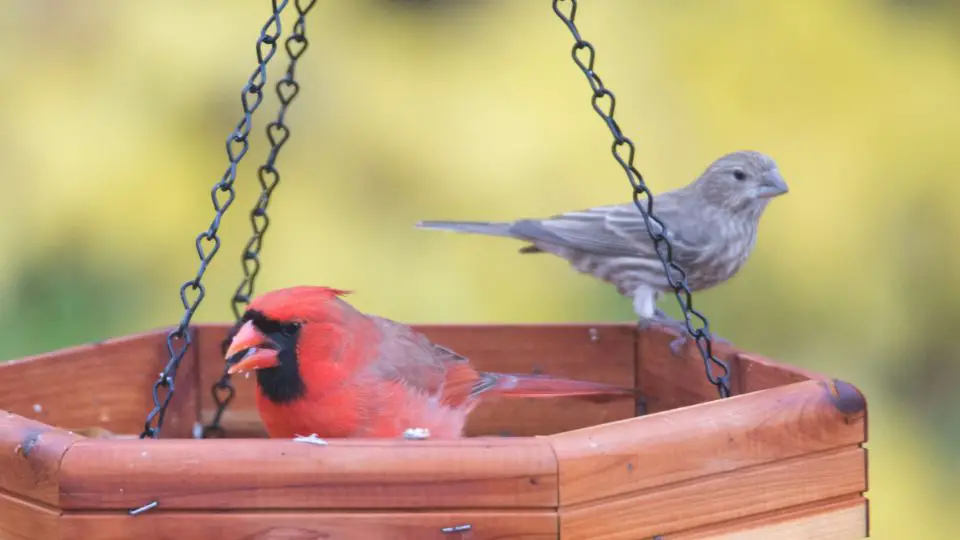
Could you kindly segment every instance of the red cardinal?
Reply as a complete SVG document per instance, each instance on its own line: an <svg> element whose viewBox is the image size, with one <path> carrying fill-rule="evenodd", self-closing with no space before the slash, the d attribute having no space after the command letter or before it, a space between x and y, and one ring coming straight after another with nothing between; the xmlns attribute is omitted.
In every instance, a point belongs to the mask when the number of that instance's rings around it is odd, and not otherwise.
<svg viewBox="0 0 960 540"><path fill-rule="evenodd" d="M338 297L347 292L324 287L301 286L269 292L254 301L230 335L226 358L233 360L228 373L257 371L257 406L269 436L286 438L311 434L331 438L362 437L384 438L401 437L408 428L426 428L433 439L461 437L466 418L480 400L490 396L533 397L579 396L593 400L635 394L633 389L545 376L481 372L474 369L465 358L433 342L407 326L383 318L363 314Z"/></svg>

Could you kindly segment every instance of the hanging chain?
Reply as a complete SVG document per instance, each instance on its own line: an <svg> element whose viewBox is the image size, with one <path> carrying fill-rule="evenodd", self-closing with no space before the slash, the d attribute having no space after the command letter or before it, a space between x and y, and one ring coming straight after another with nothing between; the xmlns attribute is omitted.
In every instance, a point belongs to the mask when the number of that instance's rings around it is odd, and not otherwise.
<svg viewBox="0 0 960 540"><path fill-rule="evenodd" d="M667 231L663 222L653 216L653 196L634 164L635 148L634 143L624 135L614 117L616 100L612 91L605 87L594 70L595 52L593 45L583 39L575 23L577 0L553 0L553 10L570 31L575 40L572 50L572 59L585 75L593 91L592 107L607 125L614 138L611 150L614 157L624 170L633 189L633 200L645 222L646 228L664 268L667 279L672 288L684 314L687 331L695 340L704 362L707 380L716 387L721 398L729 397L730 393L729 381L730 371L728 364L712 354L712 343L708 319L693 307L692 296L684 270L673 261L673 248L667 238ZM691 321L695 316L703 326L695 329ZM564 13L560 5L566 3L571 4L568 13ZM715 365L722 369L722 375L717 376L714 372ZM646 196L645 204L641 202L641 194ZM652 224L661 231L656 233ZM609 103L605 108L603 101Z"/></svg>
<svg viewBox="0 0 960 540"><path fill-rule="evenodd" d="M271 0L272 12L262 29L256 44L258 64L241 93L243 116L225 143L229 164L221 179L212 188L211 197L216 214L208 229L197 236L195 243L200 265L195 277L185 282L180 289L180 296L185 312L177 327L167 335L167 348L170 359L153 387L154 407L147 416L141 438L158 438L167 408L174 394L176 372L191 343L189 325L206 292L201 280L212 259L219 249L221 242L218 232L224 215L235 198L234 184L239 163L249 149L248 137L252 126L252 116L263 100L263 89L267 80L267 64L274 55L281 32L280 15L289 0Z"/></svg>
<svg viewBox="0 0 960 540"><path fill-rule="evenodd" d="M276 84L276 92L281 104L276 119L266 126L266 134L271 146L268 156L258 170L258 177L261 188L261 194L250 215L253 232L243 251L241 260L244 276L233 297L231 304L235 319L240 320L253 295L255 280L260 270L259 254L262 248L263 237L270 224L267 209L273 191L280 181L280 175L275 163L280 151L290 135L290 129L285 123L287 108L299 93L300 85L295 79L296 64L309 45L305 32L306 14L315 6L316 0L295 0L298 17L290 34L285 41L285 48L290 59L285 75ZM234 397L235 392L225 363L221 378L212 385L211 393L217 407L215 414L210 424L204 427L202 434L204 438L226 436L220 424L223 413Z"/></svg>

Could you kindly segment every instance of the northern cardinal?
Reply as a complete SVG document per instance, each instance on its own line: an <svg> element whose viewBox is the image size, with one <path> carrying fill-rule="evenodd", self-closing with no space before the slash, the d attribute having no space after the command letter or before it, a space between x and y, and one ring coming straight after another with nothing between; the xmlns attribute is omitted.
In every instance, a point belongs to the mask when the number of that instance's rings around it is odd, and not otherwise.
<svg viewBox="0 0 960 540"><path fill-rule="evenodd" d="M635 395L634 389L540 375L490 373L475 370L465 357L432 342L408 326L381 317L365 315L340 298L346 291L316 286L301 286L271 291L255 299L227 338L226 358L230 361L229 374L256 371L258 411L270 437L288 438L310 434L332 438L364 437L379 438L401 437L406 430L426 429L432 438L461 438L466 418L481 399L493 396L530 397L578 396L595 401Z"/></svg>
<svg viewBox="0 0 960 540"><path fill-rule="evenodd" d="M716 160L694 181L683 187L654 196L653 215L664 224L675 262L684 270L691 291L704 290L725 282L737 273L751 254L756 241L760 218L769 201L788 192L788 187L772 157L753 151L740 151L728 154ZM518 251L525 254L546 252L567 260L574 269L614 285L621 295L632 297L634 310L642 322L656 321L680 331L681 337L670 344L674 354L687 338L685 324L672 319L655 306L662 293L673 291L641 214L634 202L569 212L542 219L524 219L508 222L421 221L417 227L507 237L529 242ZM655 223L650 222L656 234L664 234Z"/></svg>

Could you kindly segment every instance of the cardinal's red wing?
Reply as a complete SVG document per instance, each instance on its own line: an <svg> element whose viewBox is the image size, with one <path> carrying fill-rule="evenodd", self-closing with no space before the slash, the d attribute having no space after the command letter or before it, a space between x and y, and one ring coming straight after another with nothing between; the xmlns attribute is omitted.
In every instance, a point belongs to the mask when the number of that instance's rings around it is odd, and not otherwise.
<svg viewBox="0 0 960 540"><path fill-rule="evenodd" d="M385 379L397 381L412 389L431 397L436 397L443 404L454 407L462 406L472 395L483 380L466 358L446 347L432 343L427 337L407 326L390 320L378 317L370 317L382 334L378 356L372 367L377 375Z"/></svg>

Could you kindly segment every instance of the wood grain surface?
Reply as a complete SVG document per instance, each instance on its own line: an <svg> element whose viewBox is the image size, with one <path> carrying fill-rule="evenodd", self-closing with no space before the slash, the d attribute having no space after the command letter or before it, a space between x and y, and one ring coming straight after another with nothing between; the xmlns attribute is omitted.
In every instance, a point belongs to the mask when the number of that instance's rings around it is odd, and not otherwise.
<svg viewBox="0 0 960 540"><path fill-rule="evenodd" d="M565 540L632 540L660 535L669 536L674 532L844 495L861 494L866 488L866 462L863 448L846 447L821 453L782 460L763 465L695 479L602 501L560 509L561 537Z"/></svg>
<svg viewBox="0 0 960 540"><path fill-rule="evenodd" d="M557 504L557 462L548 442L541 438L478 438L458 441L332 440L327 447L285 440L93 440L76 442L64 458L61 467L61 507L65 509L131 509L157 499L163 509L201 510L206 509L336 509L555 508Z"/></svg>
<svg viewBox="0 0 960 540"><path fill-rule="evenodd" d="M778 510L727 522L670 534L668 540L857 540L868 537L868 502L863 496L855 495L841 497Z"/></svg>
<svg viewBox="0 0 960 540"><path fill-rule="evenodd" d="M807 381L773 389L613 423L555 435L550 438L559 461L560 499L562 505L571 505L757 465L838 447L860 444L865 440L865 419L861 413L838 411L830 385L820 381Z"/></svg>
<svg viewBox="0 0 960 540"><path fill-rule="evenodd" d="M0 492L0 540L55 540L59 538L59 512L14 497L4 492Z"/></svg>
<svg viewBox="0 0 960 540"><path fill-rule="evenodd" d="M0 492L17 497L52 506L59 504L59 492L60 482L59 465L68 448L82 437L64 431L8 412L0 411Z"/></svg>
<svg viewBox="0 0 960 540"><path fill-rule="evenodd" d="M153 405L152 386L168 360L165 331L157 331L56 351L42 355L0 363L0 408L47 424L67 429L100 427L119 434L138 434L142 431L146 414ZM181 363L176 381L176 392L169 406L163 430L164 435L174 437L189 437L197 418L197 375L194 351L189 351Z"/></svg>
<svg viewBox="0 0 960 540"><path fill-rule="evenodd" d="M121 513L67 513L62 519L62 540L119 540L140 539L161 540L200 539L233 540L558 540L556 513L548 511L458 511L454 512L432 511L399 513L379 512L360 513L334 512L240 512L228 513L196 512L158 512L133 518ZM462 532L443 532L444 528L470 525L469 530Z"/></svg>

